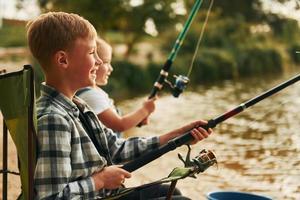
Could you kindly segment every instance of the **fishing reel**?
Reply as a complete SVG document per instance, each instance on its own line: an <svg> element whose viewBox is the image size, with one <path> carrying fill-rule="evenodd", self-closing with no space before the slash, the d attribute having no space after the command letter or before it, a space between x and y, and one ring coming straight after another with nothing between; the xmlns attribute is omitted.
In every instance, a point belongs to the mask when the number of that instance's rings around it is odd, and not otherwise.
<svg viewBox="0 0 300 200"><path fill-rule="evenodd" d="M200 152L195 158L191 160L190 157L191 149L189 145L187 145L188 149L188 151L185 160L183 158L181 154L178 154L179 159L184 163L184 167L191 168L192 168L193 173L190 176L194 178L196 178L197 177L193 174L198 174L205 171L206 169L215 164L217 164L217 160L215 154L210 150L202 149Z"/></svg>
<svg viewBox="0 0 300 200"><path fill-rule="evenodd" d="M172 95L175 97L179 97L179 96L183 91L186 87L189 82L189 78L187 76L179 75L175 75L173 76L175 79L175 83L173 84L169 81L167 79L164 81L168 84L172 91Z"/></svg>

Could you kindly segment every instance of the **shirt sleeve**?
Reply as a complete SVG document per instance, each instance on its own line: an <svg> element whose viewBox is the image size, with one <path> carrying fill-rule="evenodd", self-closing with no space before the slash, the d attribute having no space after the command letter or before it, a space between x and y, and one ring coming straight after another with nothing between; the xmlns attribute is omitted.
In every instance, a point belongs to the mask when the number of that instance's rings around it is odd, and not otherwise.
<svg viewBox="0 0 300 200"><path fill-rule="evenodd" d="M71 160L71 134L70 132L71 128L69 123L64 117L57 114L49 114L38 119L38 146L39 150L35 174L35 188L37 192L37 199L72 199L79 196L84 198L89 196L95 189L94 183L91 177L87 177L75 181L70 179L72 171Z"/></svg>
<svg viewBox="0 0 300 200"><path fill-rule="evenodd" d="M118 164L130 161L135 159L139 157L143 154L155 149L159 147L159 137L155 136L151 137L132 137L127 139L119 138L112 130L105 127L103 128L106 135L109 149L112 159L115 164Z"/></svg>
<svg viewBox="0 0 300 200"><path fill-rule="evenodd" d="M92 109L97 115L101 113L111 107L112 107L112 105L111 101L108 96L103 90L91 88L91 89L88 90L80 94L79 97L85 101Z"/></svg>

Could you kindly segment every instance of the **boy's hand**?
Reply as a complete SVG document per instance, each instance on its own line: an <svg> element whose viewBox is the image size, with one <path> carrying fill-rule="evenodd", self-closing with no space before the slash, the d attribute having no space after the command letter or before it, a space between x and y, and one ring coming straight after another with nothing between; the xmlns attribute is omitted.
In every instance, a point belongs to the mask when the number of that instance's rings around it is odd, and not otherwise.
<svg viewBox="0 0 300 200"><path fill-rule="evenodd" d="M191 145L195 144L200 141L206 138L213 132L211 128L207 129L209 130L207 131L204 129L200 127L192 129L191 133L194 138L195 139L191 142L190 143Z"/></svg>
<svg viewBox="0 0 300 200"><path fill-rule="evenodd" d="M191 131L191 133L194 138L194 140L189 144L194 144L203 139L208 137L209 135L213 133L212 129L210 127L207 131L199 126L207 124L207 122L203 120L198 120L200 121L196 121L182 127L178 129L176 129L164 135L161 135L160 138L160 145L166 144L168 141L172 139L182 135L188 132L189 131ZM196 128L197 127L199 128Z"/></svg>
<svg viewBox="0 0 300 200"><path fill-rule="evenodd" d="M208 121L200 120L191 123L181 128L182 134L188 132L190 129L191 131L192 136L193 134L194 140L189 144L196 144L197 142L202 140L206 138L212 133L213 133L213 131L210 127L207 132L206 130L200 127L202 125L206 125ZM197 127L199 128L194 128Z"/></svg>
<svg viewBox="0 0 300 200"><path fill-rule="evenodd" d="M188 124L180 128L180 130L182 133L187 132L193 129L194 128L199 127L203 125L206 125L207 123L207 121L203 120L197 120L199 121L195 121ZM209 130L212 131L212 129Z"/></svg>
<svg viewBox="0 0 300 200"><path fill-rule="evenodd" d="M125 170L119 167L122 167L119 165L111 165L113 166L108 166L103 169L103 170L92 175L92 177L94 181L96 189L98 190L103 188L108 189L115 189L119 187L124 183L125 179L126 178L130 178L131 176L131 174Z"/></svg>

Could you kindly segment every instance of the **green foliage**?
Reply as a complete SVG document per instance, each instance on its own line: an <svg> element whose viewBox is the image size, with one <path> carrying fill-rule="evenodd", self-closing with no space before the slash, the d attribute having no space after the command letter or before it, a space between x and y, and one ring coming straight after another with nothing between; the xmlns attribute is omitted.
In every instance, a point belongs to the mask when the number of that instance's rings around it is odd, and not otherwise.
<svg viewBox="0 0 300 200"><path fill-rule="evenodd" d="M151 83L148 74L147 74L145 69L143 69L139 66L128 62L126 61L115 61L113 62L114 70L110 78L109 83L106 89L111 95L117 98L123 97L128 95L128 94L145 92L146 89L150 88Z"/></svg>
<svg viewBox="0 0 300 200"><path fill-rule="evenodd" d="M253 75L257 76L258 75L263 76L267 73L277 73L282 71L282 64L283 66L282 59L280 53L275 50L277 49L259 48L248 48L250 49L245 49L241 50L238 59L238 70L240 75L245 77Z"/></svg>
<svg viewBox="0 0 300 200"><path fill-rule="evenodd" d="M300 43L294 43L296 44L292 44L289 48L288 51L289 55L294 63L296 64L300 64L300 53L296 53L296 52L300 52Z"/></svg>
<svg viewBox="0 0 300 200"><path fill-rule="evenodd" d="M40 93L41 83L45 81L44 75L40 65L33 57L30 57L30 62L33 67L34 71L35 87L35 91L37 99L40 95Z"/></svg>
<svg viewBox="0 0 300 200"><path fill-rule="evenodd" d="M43 12L52 11L58 11L73 12L79 14L83 16L87 19L96 27L101 30L107 30L114 27L116 23L114 19L115 16L121 16L122 9L119 5L123 5L123 0L104 1L106 0L97 1L99 0L78 0L74 1L70 0L39 0L40 6Z"/></svg>
<svg viewBox="0 0 300 200"><path fill-rule="evenodd" d="M146 69L145 72L148 75L150 82L151 85L155 83L153 82L155 82L157 77L158 77L160 71L163 65L163 63L156 63L150 62L152 63L149 63L145 69Z"/></svg>
<svg viewBox="0 0 300 200"><path fill-rule="evenodd" d="M275 37L283 42L287 43L288 44L292 43L296 41L299 41L300 37L299 35L300 31L298 23L298 21L293 19L284 18L273 14L268 16L268 22L272 30Z"/></svg>
<svg viewBox="0 0 300 200"><path fill-rule="evenodd" d="M230 79L234 79L237 75L237 64L233 56L227 51L222 50L218 49L206 49L202 51L201 50L200 55L197 59L196 64L194 68L190 78L193 83L209 82L214 81Z"/></svg>
<svg viewBox="0 0 300 200"><path fill-rule="evenodd" d="M41 8L45 11L60 11L73 12L81 15L90 21L96 28L101 36L105 38L105 33L109 31L116 31L120 32L124 35L126 35L123 42L127 45L127 49L126 56L129 56L136 43L140 41L143 37L147 35L144 28L146 23L149 19L153 20L156 29L159 33L165 30L175 23L178 17L170 5L177 0L163 0L165 1L157 0L145 1L141 4L137 5L131 5L131 0L78 0L74 1L70 0L39 0Z"/></svg>
<svg viewBox="0 0 300 200"><path fill-rule="evenodd" d="M220 80L233 79L239 77L262 75L266 73L278 73L282 72L283 64L282 56L277 45L288 46L289 43L282 44L282 40L278 40L271 31L267 31L267 25L263 24L250 24L246 22L244 18L237 18L222 16L218 11L211 14L197 57L191 76L191 82L197 83L204 82L210 82ZM188 70L188 64L192 58L204 18L205 17L200 15L189 32L175 61L176 67L185 65L185 69L181 66L181 71L185 71L185 75ZM174 36L165 42L164 48L175 40ZM295 34L300 32L295 27ZM292 25L284 25L289 27ZM180 71L180 69L175 70Z"/></svg>
<svg viewBox="0 0 300 200"><path fill-rule="evenodd" d="M15 25L17 26L11 25L3 25L2 29L1 27L0 30L0 38L1 38L0 42L0 46L3 47L12 47L25 46L26 44L25 32L25 28L22 26Z"/></svg>
<svg viewBox="0 0 300 200"><path fill-rule="evenodd" d="M219 18L217 15L215 19L209 24L207 31L206 29L205 37L203 41L203 45L206 46L217 48L227 48L230 50L238 45L241 45L246 43L250 36L250 28L247 24L243 19L227 18Z"/></svg>

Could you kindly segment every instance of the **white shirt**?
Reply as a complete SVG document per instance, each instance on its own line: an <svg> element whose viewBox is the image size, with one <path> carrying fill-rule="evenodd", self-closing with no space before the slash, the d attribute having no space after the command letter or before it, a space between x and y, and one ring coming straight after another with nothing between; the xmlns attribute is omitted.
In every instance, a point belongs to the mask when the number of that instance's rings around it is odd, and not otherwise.
<svg viewBox="0 0 300 200"><path fill-rule="evenodd" d="M100 88L96 88L88 87L89 88L84 88L78 91L79 93L79 95L78 96L86 102L92 109L97 115L101 113L109 108L113 108L115 111L113 101L108 95L105 91Z"/></svg>

